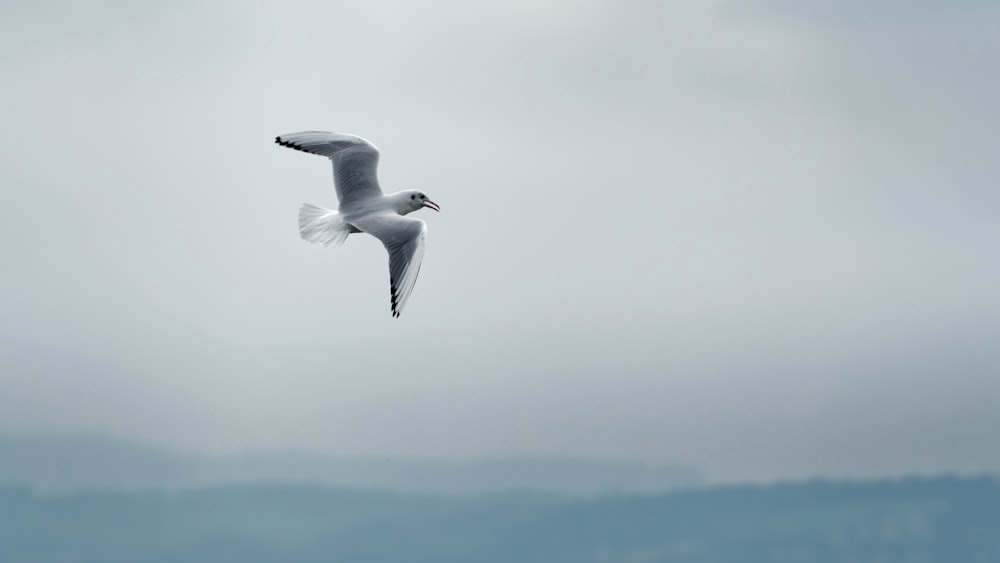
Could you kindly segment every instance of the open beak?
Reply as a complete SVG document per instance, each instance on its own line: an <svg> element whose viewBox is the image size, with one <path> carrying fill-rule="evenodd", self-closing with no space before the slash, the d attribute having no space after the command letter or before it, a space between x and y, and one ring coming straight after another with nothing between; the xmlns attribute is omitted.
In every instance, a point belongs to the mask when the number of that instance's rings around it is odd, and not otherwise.
<svg viewBox="0 0 1000 563"><path fill-rule="evenodd" d="M440 212L440 206L434 202L428 199L423 202L423 207L426 207L434 210Z"/></svg>

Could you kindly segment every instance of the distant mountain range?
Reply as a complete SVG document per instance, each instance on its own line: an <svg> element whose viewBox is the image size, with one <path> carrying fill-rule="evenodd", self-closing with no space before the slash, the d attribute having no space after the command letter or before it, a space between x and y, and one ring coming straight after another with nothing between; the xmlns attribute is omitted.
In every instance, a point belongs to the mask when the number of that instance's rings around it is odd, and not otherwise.
<svg viewBox="0 0 1000 563"><path fill-rule="evenodd" d="M421 459L338 457L294 451L282 452L258 452L227 456L182 454L101 436L29 435L0 435L0 484L27 485L38 491L59 492L89 490L180 490L218 485L268 483L309 483L335 487L419 493L465 494L525 490L572 494L625 493L653 493L695 488L704 484L702 474L694 468L554 458L519 458L464 461Z"/></svg>

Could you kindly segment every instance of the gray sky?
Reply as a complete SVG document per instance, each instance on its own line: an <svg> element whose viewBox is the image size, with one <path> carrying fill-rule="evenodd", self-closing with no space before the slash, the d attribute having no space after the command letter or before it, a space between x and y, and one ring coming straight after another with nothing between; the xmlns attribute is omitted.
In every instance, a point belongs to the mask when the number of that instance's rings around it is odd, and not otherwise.
<svg viewBox="0 0 1000 563"><path fill-rule="evenodd" d="M101 432L199 452L291 447L334 453L464 458L528 453L691 464L719 480L1000 470L1000 290L1000 163L1000 38L996 3L973 1L611 1L593 0L139 3L109 1L5 5L0 22L0 103L5 109L0 168L0 432ZM273 136L308 128L363 134L381 148L380 178L386 192L418 187L443 206L442 214L418 213L430 226L421 278L401 320L389 315L386 258L378 240L358 235L336 250L308 244L297 238L296 211L301 202L336 204L327 161L274 146Z"/></svg>

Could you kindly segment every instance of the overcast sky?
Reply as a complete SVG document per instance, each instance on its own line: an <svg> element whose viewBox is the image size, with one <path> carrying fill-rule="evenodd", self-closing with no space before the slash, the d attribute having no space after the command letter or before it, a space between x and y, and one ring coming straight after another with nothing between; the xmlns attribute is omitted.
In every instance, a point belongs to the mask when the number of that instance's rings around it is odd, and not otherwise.
<svg viewBox="0 0 1000 563"><path fill-rule="evenodd" d="M466 458L534 454L694 464L718 480L1000 470L1000 158L1000 5L983 1L705 1L591 0L141 3L100 0L5 4L0 19L0 100L4 116L0 150L0 432L96 432L192 451L294 448L340 454ZM385 192L418 187L443 206L443 213L417 212L430 228L421 278L400 320L390 317L386 256L378 240L358 234L337 250L306 243L297 237L296 212L302 201L336 207L328 161L273 145L273 136L311 128L364 135L383 151L379 174Z"/></svg>

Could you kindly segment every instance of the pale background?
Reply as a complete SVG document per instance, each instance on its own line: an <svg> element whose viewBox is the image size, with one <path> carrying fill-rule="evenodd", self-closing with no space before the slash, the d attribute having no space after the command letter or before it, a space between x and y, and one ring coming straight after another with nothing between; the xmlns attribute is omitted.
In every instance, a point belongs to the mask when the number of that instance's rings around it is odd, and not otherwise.
<svg viewBox="0 0 1000 563"><path fill-rule="evenodd" d="M103 2L8 3L0 16L0 99L4 112L0 155L0 433L94 433L193 452L293 449L336 454L464 459L532 455L693 464L718 481L1000 470L1000 289L1000 105L1000 6L992 2L731 1L297 2ZM366 136L382 149L381 179L386 192L418 187L443 206L443 213L419 212L430 228L420 280L401 319L390 318L386 256L377 240L357 235L337 250L300 241L294 220L301 201L335 206L328 162L273 145L275 134L325 128Z"/></svg>

